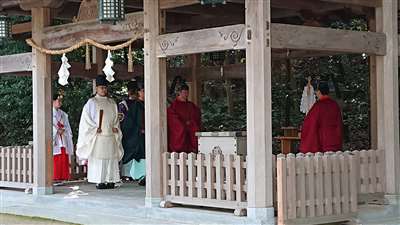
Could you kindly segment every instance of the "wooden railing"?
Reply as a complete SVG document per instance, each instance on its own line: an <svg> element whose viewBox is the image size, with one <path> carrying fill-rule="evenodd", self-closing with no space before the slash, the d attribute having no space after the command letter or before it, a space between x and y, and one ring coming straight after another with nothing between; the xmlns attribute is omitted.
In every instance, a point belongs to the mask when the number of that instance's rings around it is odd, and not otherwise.
<svg viewBox="0 0 400 225"><path fill-rule="evenodd" d="M358 193L357 188L357 173L358 167L355 156L349 152L338 152L336 153L318 153L314 154L310 153L306 155L299 153L296 158L293 154L286 155L279 154L277 160L277 174L278 208L278 224L313 224L335 222L350 220L357 209L357 197Z"/></svg>
<svg viewBox="0 0 400 225"><path fill-rule="evenodd" d="M28 145L26 146L10 146L4 147L0 146L0 187L21 188L25 188L33 186L33 145ZM87 174L87 165L79 165L79 161L74 153L71 157L70 173L72 180L76 180L85 178Z"/></svg>
<svg viewBox="0 0 400 225"><path fill-rule="evenodd" d="M0 186L4 187L21 188L26 188L32 186L33 180L33 156L32 145L26 146L16 146L0 147Z"/></svg>
<svg viewBox="0 0 400 225"><path fill-rule="evenodd" d="M246 169L247 165L245 157L239 155L209 154L163 153L163 185L165 196L165 202L162 204L174 203L186 205L206 206L217 208L234 209L235 215L245 215L247 204L247 174ZM272 166L273 174L274 206L276 206L276 157L273 155Z"/></svg>
<svg viewBox="0 0 400 225"><path fill-rule="evenodd" d="M359 164L359 169L357 172L357 176L359 177L358 182L358 194L364 194L385 193L385 175L384 154L384 150L362 150L360 151L352 151L352 155L353 153L358 166Z"/></svg>
<svg viewBox="0 0 400 225"><path fill-rule="evenodd" d="M237 155L207 154L165 153L163 155L163 172L165 200L168 202L174 203L232 209L240 210L247 207L246 163L242 156Z"/></svg>

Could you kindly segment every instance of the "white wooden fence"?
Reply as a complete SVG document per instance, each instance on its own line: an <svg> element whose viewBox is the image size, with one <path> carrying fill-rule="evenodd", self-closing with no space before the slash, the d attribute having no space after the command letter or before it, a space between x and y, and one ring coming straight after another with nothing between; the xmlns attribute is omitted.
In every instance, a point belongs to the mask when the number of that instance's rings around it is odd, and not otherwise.
<svg viewBox="0 0 400 225"><path fill-rule="evenodd" d="M292 153L286 156L281 154L278 156L277 163L278 219L278 224L311 224L335 222L350 220L357 209L357 178L358 165L356 163L354 155L349 152L338 152L336 153L318 153L314 154L310 153L306 155L299 153L296 158Z"/></svg>
<svg viewBox="0 0 400 225"><path fill-rule="evenodd" d="M242 156L236 155L209 154L163 153L163 172L165 200L169 202L181 204L205 206L232 209L245 209L247 205L246 163Z"/></svg>
<svg viewBox="0 0 400 225"><path fill-rule="evenodd" d="M25 188L33 186L33 145L28 145L26 146L10 146L4 147L0 146L0 187L21 188ZM87 165L80 165L77 158L74 154L71 158L71 162L70 169L71 179L74 180L85 178L87 174Z"/></svg>
<svg viewBox="0 0 400 225"><path fill-rule="evenodd" d="M245 215L245 210L247 206L247 179L246 168L247 166L245 157L237 155L229 154L225 155L221 154L209 154L163 153L163 184L166 202L188 205L206 206L210 207L230 209L235 209L235 215ZM273 175L274 205L276 208L276 157L273 155L272 165Z"/></svg>
<svg viewBox="0 0 400 225"><path fill-rule="evenodd" d="M26 146L18 146L0 147L0 186L4 187L21 188L26 188L32 186L33 180L33 156L32 145Z"/></svg>
<svg viewBox="0 0 400 225"><path fill-rule="evenodd" d="M359 177L358 182L358 194L364 194L385 193L385 171L384 150L362 150L360 151L352 151L353 155L354 154L357 165L359 165L359 169L357 172L357 176Z"/></svg>

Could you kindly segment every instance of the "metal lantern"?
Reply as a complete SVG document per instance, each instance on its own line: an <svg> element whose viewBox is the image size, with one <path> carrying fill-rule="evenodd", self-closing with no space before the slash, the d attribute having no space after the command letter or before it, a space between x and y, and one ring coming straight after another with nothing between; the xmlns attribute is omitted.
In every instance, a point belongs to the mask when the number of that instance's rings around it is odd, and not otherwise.
<svg viewBox="0 0 400 225"><path fill-rule="evenodd" d="M209 4L213 6L214 8L216 4L226 4L226 0L200 0L200 3L203 5Z"/></svg>
<svg viewBox="0 0 400 225"><path fill-rule="evenodd" d="M226 57L226 52L224 51L219 51L217 52L211 52L209 53L210 61L214 63L216 65L223 65L224 62Z"/></svg>
<svg viewBox="0 0 400 225"><path fill-rule="evenodd" d="M11 27L12 27L10 18L9 18L5 16L0 15L0 39L4 39L11 38Z"/></svg>
<svg viewBox="0 0 400 225"><path fill-rule="evenodd" d="M108 22L106 21L113 22L119 21L125 19L124 6L124 0L99 0L99 8L98 6L99 12L99 20L101 21Z"/></svg>

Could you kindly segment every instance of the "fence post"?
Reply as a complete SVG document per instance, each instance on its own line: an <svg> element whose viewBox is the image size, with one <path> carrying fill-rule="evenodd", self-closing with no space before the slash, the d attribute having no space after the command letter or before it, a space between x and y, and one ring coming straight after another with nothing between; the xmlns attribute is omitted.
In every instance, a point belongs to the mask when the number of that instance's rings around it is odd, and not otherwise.
<svg viewBox="0 0 400 225"><path fill-rule="evenodd" d="M347 215L350 211L349 202L350 204L350 200L349 175L349 162L347 156L344 156L348 153L343 153L338 156L339 158L340 163L341 179L341 191L342 189L341 195L341 199L342 213Z"/></svg>
<svg viewBox="0 0 400 225"><path fill-rule="evenodd" d="M197 155L197 177L198 187L197 191L198 191L197 197L201 198L205 197L204 184L205 181L204 176L204 154L201 153Z"/></svg>
<svg viewBox="0 0 400 225"><path fill-rule="evenodd" d="M287 167L285 155L281 154L279 154L277 158L277 194L278 204L277 202L278 208L278 224L282 224L284 221L288 219L287 210L288 207L287 202Z"/></svg>
<svg viewBox="0 0 400 225"><path fill-rule="evenodd" d="M221 154L216 154L215 157L215 166L216 178L215 183L216 183L215 187L216 191L216 199L218 200L222 200L222 194L224 184L223 169L223 155Z"/></svg>
<svg viewBox="0 0 400 225"><path fill-rule="evenodd" d="M297 216L297 200L296 191L297 193L296 186L296 159L294 154L291 153L287 155L287 191L288 211L288 219L295 219Z"/></svg>
<svg viewBox="0 0 400 225"><path fill-rule="evenodd" d="M297 177L296 181L297 191L296 197L298 203L299 209L298 213L299 217L304 218L306 217L306 192L309 192L306 188L305 171L305 165L304 154L299 152L296 156L296 169Z"/></svg>
<svg viewBox="0 0 400 225"><path fill-rule="evenodd" d="M176 185L177 177L177 172L176 168L178 153L174 152L172 153L171 154L171 196L176 196L177 192L176 189L177 189Z"/></svg>
<svg viewBox="0 0 400 225"><path fill-rule="evenodd" d="M186 186L187 172L186 161L187 163L187 154L186 152L182 152L181 154L180 152L179 165L179 193L180 197L184 197L187 196Z"/></svg>

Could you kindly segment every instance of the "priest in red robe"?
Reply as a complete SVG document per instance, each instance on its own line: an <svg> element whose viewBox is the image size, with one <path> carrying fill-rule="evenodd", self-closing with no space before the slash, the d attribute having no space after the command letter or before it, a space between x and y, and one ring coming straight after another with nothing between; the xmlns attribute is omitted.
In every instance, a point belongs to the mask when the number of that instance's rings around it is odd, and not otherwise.
<svg viewBox="0 0 400 225"><path fill-rule="evenodd" d="M311 152L312 153L318 152L337 151L342 150L343 134L342 132L343 128L343 124L341 110L336 101L329 97L329 88L327 82L321 82L316 93L319 100L311 108L304 120L301 132L301 139L299 148L300 152L305 153Z"/></svg>
<svg viewBox="0 0 400 225"><path fill-rule="evenodd" d="M182 84L178 89L178 93L176 98L168 108L167 111L168 133L168 152L176 152L197 153L198 149L198 145L197 138L195 135L196 132L200 131L201 123L201 113L199 108L193 103L188 100L189 92L189 88L186 84Z"/></svg>

